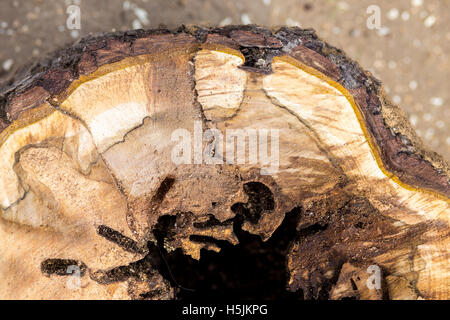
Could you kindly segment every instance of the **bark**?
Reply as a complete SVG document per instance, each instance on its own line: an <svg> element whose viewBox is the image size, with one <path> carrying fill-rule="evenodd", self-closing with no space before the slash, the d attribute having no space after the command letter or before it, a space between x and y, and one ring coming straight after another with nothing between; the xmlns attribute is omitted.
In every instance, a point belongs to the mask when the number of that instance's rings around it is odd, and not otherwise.
<svg viewBox="0 0 450 320"><path fill-rule="evenodd" d="M57 299L166 299L230 295L247 298L366 299L448 299L450 295L450 271L448 267L450 174L448 166L440 156L425 149L400 110L385 99L381 83L335 48L318 39L312 30L282 27L273 31L254 26L233 26L216 29L184 26L174 31L160 29L100 35L84 39L21 72L0 95L0 193L1 207L0 230L0 267L0 298ZM278 151L278 164L270 166L262 160L263 150L250 147L267 133L269 157ZM244 150L226 143L232 129L248 134ZM175 138L188 138L189 150L174 155ZM189 163L176 163L175 156L185 156ZM369 285L379 274L381 287Z"/></svg>

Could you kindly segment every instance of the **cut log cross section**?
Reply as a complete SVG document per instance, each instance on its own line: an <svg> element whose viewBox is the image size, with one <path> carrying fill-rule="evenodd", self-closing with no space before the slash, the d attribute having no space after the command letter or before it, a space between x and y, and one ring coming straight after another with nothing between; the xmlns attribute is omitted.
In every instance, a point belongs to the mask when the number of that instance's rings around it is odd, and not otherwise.
<svg viewBox="0 0 450 320"><path fill-rule="evenodd" d="M197 284L179 269L194 267L193 274L222 254L242 250L254 254L244 243L256 235L258 245L278 254L281 258L262 257L274 269L281 260L279 292L309 299L446 299L450 298L449 240L450 204L450 176L448 166L440 156L426 150L399 109L386 100L380 83L337 49L316 38L314 31L288 27L270 31L252 25L211 29L185 26L175 31L160 30L107 34L85 39L35 66L27 75L20 76L1 94L0 145L0 236L2 240L0 266L0 298L57 299L171 299L188 294L184 286ZM266 292L264 279L255 287L252 281L228 282L228 286L252 292ZM193 291L208 293L204 282ZM261 276L263 271L255 269L254 274Z"/></svg>

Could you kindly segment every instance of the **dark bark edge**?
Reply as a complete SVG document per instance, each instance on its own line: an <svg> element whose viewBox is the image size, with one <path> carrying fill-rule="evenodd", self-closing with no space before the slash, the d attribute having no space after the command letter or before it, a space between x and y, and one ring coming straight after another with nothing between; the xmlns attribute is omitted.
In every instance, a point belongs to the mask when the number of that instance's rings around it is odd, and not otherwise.
<svg viewBox="0 0 450 320"><path fill-rule="evenodd" d="M33 65L19 71L0 92L0 133L25 110L33 108L64 92L70 84L82 75L90 74L103 65L119 61L127 57L160 52L183 46L208 43L222 44L241 51L246 60L243 67L259 72L268 73L272 71L270 64L274 56L289 55L303 63L318 70L339 83L351 93L359 107L373 141L377 148L385 168L396 175L403 182L412 186L440 193L446 197L450 197L450 182L448 165L441 157L433 152L425 151L420 141L401 112L385 98L380 82L345 55L343 51L333 47L318 38L313 30L283 27L271 30L252 25L245 26L229 26L221 28L208 28L193 26L182 26L175 30L162 29L144 30L135 30L124 32L104 33L84 38L71 46L59 50ZM398 120L395 127L388 126L394 122L389 117L393 112ZM390 113L384 112L389 109Z"/></svg>

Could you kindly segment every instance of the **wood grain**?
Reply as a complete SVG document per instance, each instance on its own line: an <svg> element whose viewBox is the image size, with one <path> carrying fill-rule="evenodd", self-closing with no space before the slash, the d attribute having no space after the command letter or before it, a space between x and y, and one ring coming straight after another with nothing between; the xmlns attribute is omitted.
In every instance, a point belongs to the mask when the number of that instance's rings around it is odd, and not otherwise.
<svg viewBox="0 0 450 320"><path fill-rule="evenodd" d="M342 52L317 38L313 31L296 28L269 30L254 26L232 26L218 29L182 27L174 31L161 29L97 35L64 49L36 65L1 93L0 146L1 253L0 278L5 285L0 289L0 297L10 299L121 299L151 297L155 299L168 299L177 296L177 286L160 271L150 247L156 245L168 254L180 250L184 255L202 261L202 249L220 252L224 242L237 246L240 242L237 227L268 242L282 225L288 212L300 212L286 256L288 275L287 290L303 293L303 298L418 299L448 299L450 294L449 246L450 178L448 166L440 156L426 150L399 109L385 99L381 84ZM257 155L211 138L201 140L200 146L228 160L214 163L195 162L195 145L192 163L176 164L173 160L173 133L181 129L193 138L200 125L200 132L245 133L278 132L277 167L264 175ZM74 261L85 269L78 289L69 288L67 282L70 277L58 275L68 262ZM371 264L382 268L383 288L371 292L366 285L367 269ZM231 154L236 160L228 161Z"/></svg>

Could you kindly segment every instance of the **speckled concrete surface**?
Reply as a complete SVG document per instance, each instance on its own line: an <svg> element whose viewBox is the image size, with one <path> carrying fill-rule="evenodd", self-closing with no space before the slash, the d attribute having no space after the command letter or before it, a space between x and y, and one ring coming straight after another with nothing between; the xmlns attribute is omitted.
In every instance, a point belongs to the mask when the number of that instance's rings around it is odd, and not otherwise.
<svg viewBox="0 0 450 320"><path fill-rule="evenodd" d="M353 58L382 81L391 100L405 111L418 134L430 148L450 160L450 95L447 81L450 74L450 0L317 0L313 1L293 0L136 0L130 1L110 0L10 0L0 2L0 86L19 66L90 33L106 31L156 27L162 24L168 27L175 27L182 23L189 24L217 25L254 23L266 26L281 25L295 25L314 28L322 39L346 51L349 57ZM69 5L78 5L81 13L81 30L69 30L66 23L69 16L66 10ZM367 28L367 19L373 17L373 12L367 13L367 8L374 5L380 9L380 28L374 29Z"/></svg>

